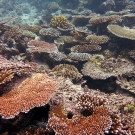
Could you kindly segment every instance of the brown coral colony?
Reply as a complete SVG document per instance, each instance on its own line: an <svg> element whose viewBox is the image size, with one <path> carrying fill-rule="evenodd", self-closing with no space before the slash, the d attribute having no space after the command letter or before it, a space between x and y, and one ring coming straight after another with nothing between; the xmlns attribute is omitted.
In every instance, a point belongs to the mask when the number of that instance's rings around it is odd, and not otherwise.
<svg viewBox="0 0 135 135"><path fill-rule="evenodd" d="M135 135L135 48L135 1L131 0L116 1L112 0L104 0L100 1L88 0L73 0L69 1L59 0L55 0L55 2L30 0L27 2L14 0L13 2L0 0L0 19L2 15L13 10L9 16L14 15L18 17L5 18L1 19L0 24L0 135L83 135ZM30 9L25 7L31 5ZM5 8L9 5L9 9Z"/></svg>

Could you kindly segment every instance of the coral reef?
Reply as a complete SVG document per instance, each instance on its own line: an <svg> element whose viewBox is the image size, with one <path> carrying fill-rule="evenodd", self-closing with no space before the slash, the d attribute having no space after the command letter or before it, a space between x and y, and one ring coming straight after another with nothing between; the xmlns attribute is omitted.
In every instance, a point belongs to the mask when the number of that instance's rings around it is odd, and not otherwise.
<svg viewBox="0 0 135 135"><path fill-rule="evenodd" d="M28 78L22 82L20 86L15 90L10 91L9 93L5 94L0 97L0 113L4 119L5 118L8 119L13 118L18 114L21 112L27 112L31 109L36 106L42 106L46 104L48 104L47 103L51 97L51 96L53 93L58 87L58 86L57 82L53 81L47 74L43 74L37 73L38 74L34 74L32 77Z"/></svg>
<svg viewBox="0 0 135 135"><path fill-rule="evenodd" d="M120 21L120 16L116 15L111 15L109 16L102 16L96 17L92 17L89 21L90 24L98 24L112 21Z"/></svg>
<svg viewBox="0 0 135 135"><path fill-rule="evenodd" d="M110 58L110 59L102 61L100 64L96 65L96 63L94 62L88 62L84 64L82 71L83 75L88 76L89 76L94 79L104 79L114 76L118 77L117 76L132 72L134 69L134 65L128 61L127 61L124 59L120 59Z"/></svg>
<svg viewBox="0 0 135 135"><path fill-rule="evenodd" d="M134 29L129 29L125 27L122 27L118 25L108 25L107 28L109 31L110 32L116 36L118 37L125 38L133 40L135 40L135 33Z"/></svg>
<svg viewBox="0 0 135 135"><path fill-rule="evenodd" d="M94 51L100 51L101 50L101 46L94 44L86 44L82 45L76 45L72 47L71 46L71 51L75 52L84 53Z"/></svg>
<svg viewBox="0 0 135 135"><path fill-rule="evenodd" d="M87 53L81 53L71 52L68 56L68 58L73 60L80 61L88 61L90 59L91 55Z"/></svg>
<svg viewBox="0 0 135 135"><path fill-rule="evenodd" d="M89 44L101 44L105 43L109 41L109 37L103 35L101 36L92 35L88 35L86 38L87 41L91 43Z"/></svg>
<svg viewBox="0 0 135 135"><path fill-rule="evenodd" d="M135 70L135 0L102 0L98 1L94 0L33 0L0 0L0 135L22 135L26 134L31 135L51 135L55 134L64 135L81 135L85 134L92 135L135 135Z"/></svg>
<svg viewBox="0 0 135 135"><path fill-rule="evenodd" d="M61 33L59 33L61 32L54 28L42 28L39 32L40 35L45 36L55 37L59 37Z"/></svg>
<svg viewBox="0 0 135 135"><path fill-rule="evenodd" d="M0 71L0 84L6 83L7 81L11 81L11 80L14 76L14 74L11 69L9 70L4 70Z"/></svg>
<svg viewBox="0 0 135 135"><path fill-rule="evenodd" d="M51 19L51 23L50 21L52 27L65 27L67 24L67 18L64 16L55 16Z"/></svg>
<svg viewBox="0 0 135 135"><path fill-rule="evenodd" d="M82 75L81 75L76 67L72 65L66 64L62 64L55 66L52 70L52 72L57 76L61 76L65 78L71 78L69 79L74 80L79 81L82 77Z"/></svg>
<svg viewBox="0 0 135 135"><path fill-rule="evenodd" d="M25 63L21 61L16 60L14 61L10 61L5 58L1 56L0 57L0 70L4 70L2 71L7 70L7 71L11 69L12 69L12 72L18 75L31 74L31 73L36 71L37 67L36 64L32 63Z"/></svg>
<svg viewBox="0 0 135 135"><path fill-rule="evenodd" d="M48 121L47 127L48 129L52 129L54 130L56 134L65 134L63 135L72 134L79 134L77 135L86 134L93 134L91 135L103 134L110 126L112 122L110 117L111 113L109 109L106 107L101 107L95 108L92 115L87 117L79 116L75 116L70 119L64 118L67 116L63 114L62 106L60 111L60 106L57 110L57 107L53 107L51 111L49 122Z"/></svg>
<svg viewBox="0 0 135 135"><path fill-rule="evenodd" d="M34 40L31 40L30 43L29 41L27 45L28 47L27 51L31 53L40 53L44 52L49 53L57 51L57 46L56 48L55 44L51 44L47 42Z"/></svg>

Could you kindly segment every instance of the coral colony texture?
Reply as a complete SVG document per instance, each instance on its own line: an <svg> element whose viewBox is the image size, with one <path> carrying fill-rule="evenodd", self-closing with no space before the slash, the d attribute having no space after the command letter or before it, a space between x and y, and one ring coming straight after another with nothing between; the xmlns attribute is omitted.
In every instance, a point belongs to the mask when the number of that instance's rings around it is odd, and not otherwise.
<svg viewBox="0 0 135 135"><path fill-rule="evenodd" d="M0 0L0 135L135 135L135 0L28 0Z"/></svg>

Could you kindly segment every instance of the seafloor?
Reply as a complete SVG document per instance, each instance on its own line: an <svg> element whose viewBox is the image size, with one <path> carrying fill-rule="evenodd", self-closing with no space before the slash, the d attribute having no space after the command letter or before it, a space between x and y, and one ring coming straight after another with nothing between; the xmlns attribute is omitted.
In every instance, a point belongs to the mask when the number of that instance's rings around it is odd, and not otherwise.
<svg viewBox="0 0 135 135"><path fill-rule="evenodd" d="M0 135L135 135L135 1L131 0L44 0L0 0Z"/></svg>

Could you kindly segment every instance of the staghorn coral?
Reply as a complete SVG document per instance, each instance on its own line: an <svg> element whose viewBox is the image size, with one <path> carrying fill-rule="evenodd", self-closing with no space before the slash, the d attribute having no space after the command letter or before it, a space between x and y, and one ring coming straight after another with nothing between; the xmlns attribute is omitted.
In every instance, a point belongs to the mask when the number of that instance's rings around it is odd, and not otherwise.
<svg viewBox="0 0 135 135"><path fill-rule="evenodd" d="M65 27L67 24L67 18L64 16L55 16L51 19L51 23L50 21L52 27Z"/></svg>
<svg viewBox="0 0 135 135"><path fill-rule="evenodd" d="M8 69L0 71L0 84L3 84L7 82L7 81L11 81L11 80L14 76L14 74L11 69L7 70Z"/></svg>
<svg viewBox="0 0 135 135"><path fill-rule="evenodd" d="M105 43L109 41L109 37L104 35L100 36L94 35L88 35L86 38L87 41L91 43L89 44L101 44Z"/></svg>
<svg viewBox="0 0 135 135"><path fill-rule="evenodd" d="M23 81L20 86L16 89L9 92L10 93L5 94L0 97L0 113L4 119L5 118L8 119L13 118L21 112L27 112L31 109L35 107L42 106L46 104L49 100L54 92L58 87L58 83L51 79L47 74L42 74L38 73L33 75L30 77Z"/></svg>
<svg viewBox="0 0 135 135"><path fill-rule="evenodd" d="M94 62L88 62L84 64L82 71L83 75L88 76L89 76L94 79L105 79L113 76L117 77L117 76L132 72L134 69L134 65L130 62L124 59L120 59L110 58L108 59L103 61L99 64L98 65Z"/></svg>
<svg viewBox="0 0 135 135"><path fill-rule="evenodd" d="M87 53L81 53L71 52L68 56L68 58L73 60L80 61L88 61L90 59L91 55Z"/></svg>
<svg viewBox="0 0 135 135"><path fill-rule="evenodd" d="M109 32L118 37L125 38L133 40L135 40L135 30L134 29L130 29L123 27L122 27L118 25L108 25L107 28L109 31Z"/></svg>
<svg viewBox="0 0 135 135"><path fill-rule="evenodd" d="M61 33L61 32L54 28L42 28L39 32L40 35L45 36L55 37L59 37Z"/></svg>
<svg viewBox="0 0 135 135"><path fill-rule="evenodd" d="M52 72L57 76L61 76L65 78L70 78L72 80L76 80L77 81L81 79L82 77L82 75L81 75L76 67L72 65L66 64L62 64L55 66L52 70Z"/></svg>
<svg viewBox="0 0 135 135"><path fill-rule="evenodd" d="M31 53L40 53L44 52L48 53L55 52L56 51L57 53L57 48L55 44L51 44L47 42L34 40L31 40L30 43L29 41L27 45L28 47L27 51Z"/></svg>
<svg viewBox="0 0 135 135"><path fill-rule="evenodd" d="M82 45L76 45L72 47L71 48L72 53L73 52L84 53L94 51L100 51L101 50L101 46L94 44L86 44Z"/></svg>
<svg viewBox="0 0 135 135"><path fill-rule="evenodd" d="M102 16L96 17L92 17L89 21L90 24L98 24L112 21L116 21L116 22L120 21L120 16L118 15L111 15L109 16Z"/></svg>

